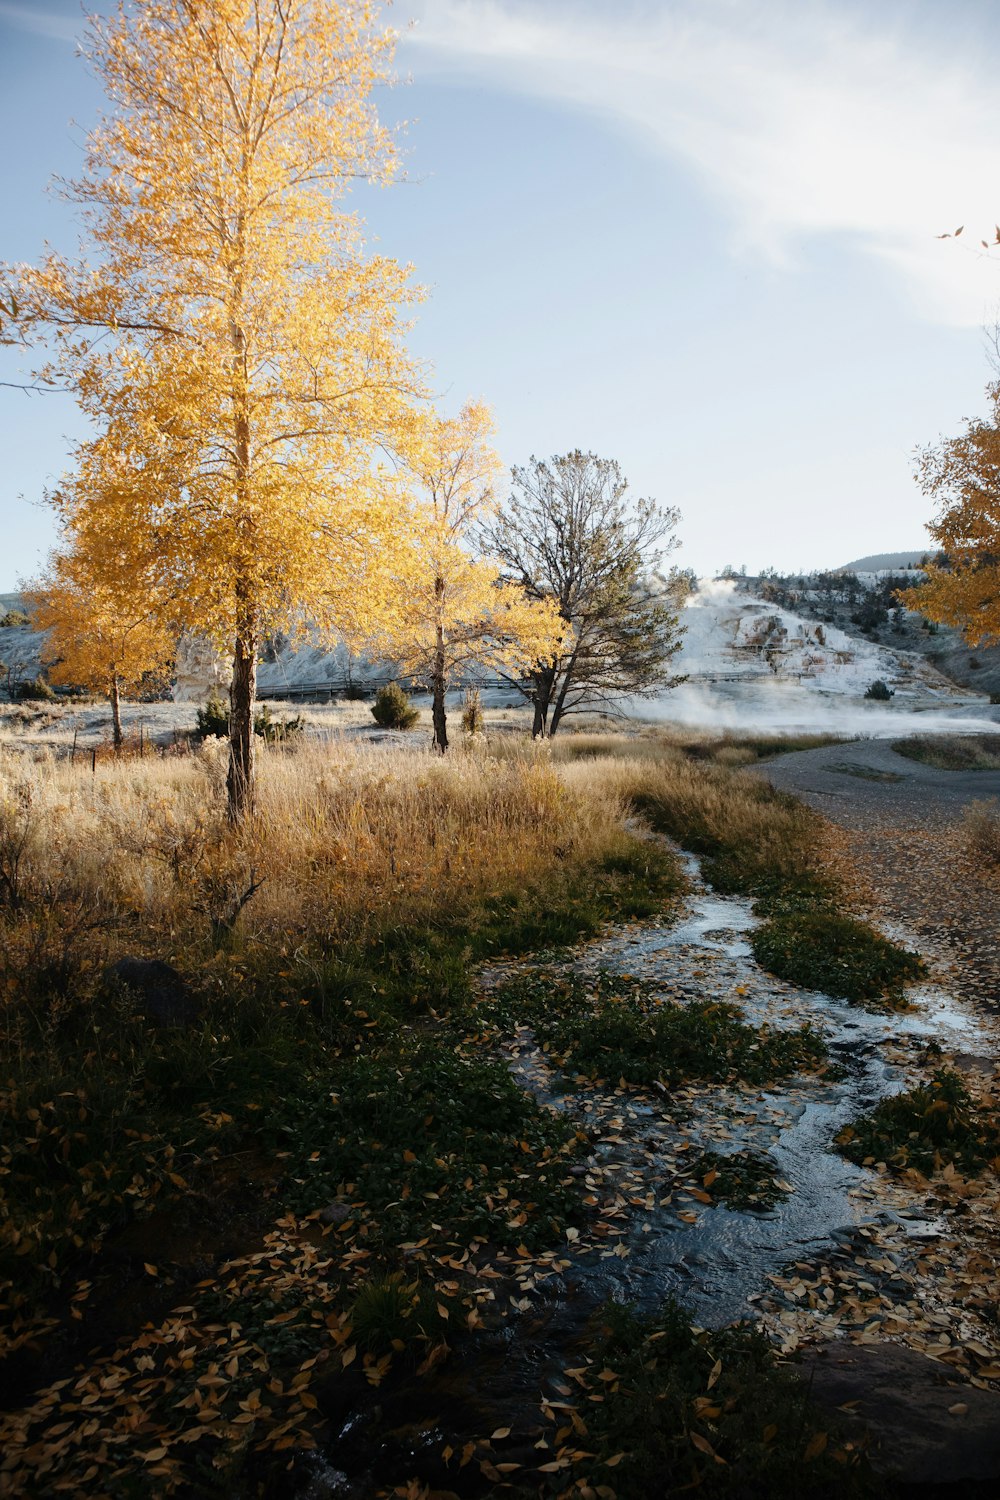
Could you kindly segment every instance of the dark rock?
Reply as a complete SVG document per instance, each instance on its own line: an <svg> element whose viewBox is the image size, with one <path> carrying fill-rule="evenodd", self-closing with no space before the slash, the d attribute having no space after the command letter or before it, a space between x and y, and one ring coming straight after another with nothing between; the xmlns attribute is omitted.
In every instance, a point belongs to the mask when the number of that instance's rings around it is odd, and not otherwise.
<svg viewBox="0 0 1000 1500"><path fill-rule="evenodd" d="M853 1436L868 1431L871 1439L870 1458L875 1470L904 1486L929 1487L1000 1480L1000 1393L978 1388L940 1362L905 1347L887 1344L860 1346L835 1343L805 1349L799 1371L809 1387L812 1401L826 1410ZM853 1403L848 1413L840 1410L846 1403Z"/></svg>
<svg viewBox="0 0 1000 1500"><path fill-rule="evenodd" d="M156 1027L187 1027L196 1023L200 1013L200 1007L183 976L171 965L161 960L127 956L118 960L107 969L105 976L107 980L120 985L132 993L140 1003L141 1014Z"/></svg>
<svg viewBox="0 0 1000 1500"><path fill-rule="evenodd" d="M340 1225L346 1222L352 1215L352 1209L347 1205L334 1201L323 1208L319 1213L319 1219L321 1223L329 1225Z"/></svg>
<svg viewBox="0 0 1000 1500"><path fill-rule="evenodd" d="M996 1064L994 1058L973 1053L964 1052L955 1054L953 1060L956 1066L966 1072L982 1074L990 1077L994 1071Z"/></svg>

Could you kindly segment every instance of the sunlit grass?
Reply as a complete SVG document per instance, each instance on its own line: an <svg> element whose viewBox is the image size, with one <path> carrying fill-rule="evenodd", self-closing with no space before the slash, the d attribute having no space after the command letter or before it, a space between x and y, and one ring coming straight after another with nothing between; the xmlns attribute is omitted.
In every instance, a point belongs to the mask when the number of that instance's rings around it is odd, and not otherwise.
<svg viewBox="0 0 1000 1500"><path fill-rule="evenodd" d="M916 736L894 742L892 748L902 756L937 769L949 771L977 771L1000 770L1000 734L982 734L978 735L934 735Z"/></svg>

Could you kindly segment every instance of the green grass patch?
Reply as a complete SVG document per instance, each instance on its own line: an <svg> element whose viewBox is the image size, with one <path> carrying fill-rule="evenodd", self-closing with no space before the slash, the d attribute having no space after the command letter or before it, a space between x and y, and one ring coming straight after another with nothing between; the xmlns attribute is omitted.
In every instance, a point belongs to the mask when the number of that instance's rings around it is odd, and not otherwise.
<svg viewBox="0 0 1000 1500"><path fill-rule="evenodd" d="M790 983L858 1003L878 1001L899 1005L903 1000L903 986L921 977L926 970L920 956L903 950L862 921L823 910L791 912L773 917L751 933L754 956L763 967Z"/></svg>
<svg viewBox="0 0 1000 1500"><path fill-rule="evenodd" d="M679 899L686 885L677 857L669 850L646 841L630 837L622 841L621 847L572 883L555 880L542 901L537 892L514 892L486 901L461 934L471 959L475 960L565 946L595 936L605 922L651 916L668 908Z"/></svg>
<svg viewBox="0 0 1000 1500"><path fill-rule="evenodd" d="M959 771L1000 770L1000 734L980 734L976 735L938 735L916 736L894 742L892 748L902 756L937 769Z"/></svg>
<svg viewBox="0 0 1000 1500"><path fill-rule="evenodd" d="M106 1050L82 1049L76 1059L49 1056L45 1071L0 1089L0 1320L56 1291L64 1274L84 1256L97 1253L108 1235L169 1199L187 1196L220 1158L236 1150L298 1085L309 1052L296 1015L279 1012L255 1037L226 1030L227 1006L218 1006L211 1022L195 1033L150 1034L136 1021L107 1027Z"/></svg>
<svg viewBox="0 0 1000 1500"><path fill-rule="evenodd" d="M904 984L924 973L920 959L889 941L865 923L842 915L849 898L838 875L824 866L824 821L805 805L754 776L737 776L707 765L698 779L675 777L634 794L634 803L656 829L701 857L702 874L717 891L751 897L756 913L768 920L752 935L755 958L764 967L787 981L857 1002L880 1000L899 1004Z"/></svg>
<svg viewBox="0 0 1000 1500"><path fill-rule="evenodd" d="M928 1084L918 1086L882 1101L874 1111L849 1123L835 1139L839 1150L850 1159L862 1164L879 1161L899 1170L913 1167L927 1175L950 1164L967 1174L981 1172L988 1164L1000 1171L1000 1132L997 1121L978 1109L959 1074L943 1068L935 1073Z"/></svg>
<svg viewBox="0 0 1000 1500"><path fill-rule="evenodd" d="M448 1169L457 1173L465 1143L452 1116L447 1150L408 1108L414 1090L428 1097L448 1079L473 1122L489 1117L468 1073L447 1052L411 1054L401 1030L422 1017L466 1016L472 999L472 964L497 954L559 947L595 935L604 921L650 915L675 902L685 883L673 853L625 835L615 849L584 875L556 872L548 890L522 890L484 899L466 913L441 915L439 923L395 927L322 956L303 950L291 958L251 943L203 962L196 982L205 1005L201 1023L190 1029L158 1031L136 1016L131 999L83 970L57 992L36 983L9 1027L0 1092L0 1301L17 1310L56 1291L68 1267L94 1252L132 1217L190 1194L192 1173L203 1180L219 1157L254 1144L320 1153L321 1169L308 1160L290 1194L301 1207L306 1182L330 1196L337 1181L356 1179L375 1204L390 1202L382 1165L408 1149L428 1153L427 1180L409 1185L414 1197L436 1191L433 1156L453 1156ZM381 1088L393 1095L413 1136L393 1156L389 1141L376 1139L369 1171L359 1160L365 1143L343 1111L375 1125L367 1099ZM486 1194L504 1153L523 1156L512 1134L500 1134L475 1157L472 1196ZM541 1153L550 1140L544 1118L533 1135L531 1104L516 1128ZM473 1209L465 1200L456 1210L455 1233L472 1233ZM389 1216L405 1238L415 1218L412 1205ZM509 1103L522 1097L501 1069L495 1084ZM343 1143L339 1166L327 1151L328 1136ZM319 1136L311 1139L302 1127L311 1110ZM476 1221L494 1233L497 1227L484 1210ZM439 1215L463 1198L454 1193ZM389 1133L399 1125L382 1112Z"/></svg>
<svg viewBox="0 0 1000 1500"><path fill-rule="evenodd" d="M566 1144L568 1130L521 1092L500 1063L469 1059L456 1052L456 1032L444 1026L443 1040L408 1041L393 1006L354 975L358 988L350 1006L327 997L331 1015L316 1014L316 1004L274 1000L268 1007L245 996L248 1015L234 1025L227 1005L218 1001L197 1033L148 1034L138 1022L122 1027L105 1052L90 1050L29 1082L0 1088L0 1322L56 1294L64 1274L134 1217L185 1197L212 1179L215 1162L249 1146L288 1153L284 1188L275 1202L306 1211L324 1206L348 1182L366 1218L379 1215L372 1242L412 1238L435 1220L454 1238L487 1233L494 1241L539 1243L555 1234L574 1200L554 1161ZM452 998L466 1000L468 989L464 968L450 986ZM521 1210L507 1212L514 1200L529 1206L524 1225L506 1228Z"/></svg>
<svg viewBox="0 0 1000 1500"><path fill-rule="evenodd" d="M883 770L857 763L843 763L829 767L834 772L875 783L882 783L889 784L902 782L907 779L905 775L897 772Z"/></svg>
<svg viewBox="0 0 1000 1500"><path fill-rule="evenodd" d="M791 734L725 735L719 742L713 758L724 764L732 763L727 752L734 750L742 751L748 758L747 763L767 761L785 754L801 752L847 741L851 737L831 734Z"/></svg>
<svg viewBox="0 0 1000 1500"><path fill-rule="evenodd" d="M651 826L701 858L704 877L721 893L754 896L780 888L796 889L807 885L812 900L820 890L832 900L834 884L820 873L821 819L801 802L757 777L740 777L717 767L705 767L692 779L636 792L633 798L635 808L649 820Z"/></svg>
<svg viewBox="0 0 1000 1500"><path fill-rule="evenodd" d="M766 1210L782 1199L786 1190L780 1186L775 1173L775 1162L765 1154L751 1151L724 1153L708 1150L703 1152L687 1166L688 1174L701 1180L704 1190L711 1193L713 1200L723 1201L732 1209Z"/></svg>
<svg viewBox="0 0 1000 1500"><path fill-rule="evenodd" d="M714 1331L694 1330L683 1310L669 1302L657 1316L641 1320L630 1309L608 1304L587 1353L591 1362L580 1380L594 1400L582 1407L587 1433L574 1440L598 1456L589 1471L610 1483L617 1500L640 1500L689 1492L697 1495L807 1500L880 1494L855 1448L838 1440L827 1419L810 1406L806 1387L788 1367L779 1367L765 1337L745 1325Z"/></svg>
<svg viewBox="0 0 1000 1500"><path fill-rule="evenodd" d="M579 1195L566 1170L579 1147L573 1125L541 1107L517 1085L503 1063L464 1053L447 1040L423 1038L377 1057L358 1057L338 1075L304 1079L295 1097L284 1101L277 1135L292 1164L284 1200L299 1212L315 1211L335 1199L364 1230L367 1248L388 1252L437 1228L448 1241L463 1244L476 1237L507 1246L538 1246L551 1242L578 1211Z"/></svg>
<svg viewBox="0 0 1000 1500"><path fill-rule="evenodd" d="M353 1007L364 1005L369 1022L377 1018L389 1023L432 1011L439 1016L467 1008L472 994L472 965L496 957L561 949L596 936L605 923L652 916L670 909L685 891L686 883L677 857L670 849L629 836L598 864L571 880L555 875L547 891L517 890L486 897L470 912L450 920L444 913L436 924L402 927L373 937L364 945L349 945L328 958L309 963L295 978L330 1027L346 1017L349 1037L358 1031L352 1020Z"/></svg>
<svg viewBox="0 0 1000 1500"><path fill-rule="evenodd" d="M590 983L578 977L528 976L498 990L488 1007L496 1019L530 1024L553 1061L567 1074L644 1086L659 1082L669 1089L689 1081L724 1083L741 1079L757 1087L797 1072L815 1071L825 1065L826 1050L823 1038L808 1025L792 1030L747 1025L737 1005L707 1000L682 1005L658 995L655 989L603 973Z"/></svg>

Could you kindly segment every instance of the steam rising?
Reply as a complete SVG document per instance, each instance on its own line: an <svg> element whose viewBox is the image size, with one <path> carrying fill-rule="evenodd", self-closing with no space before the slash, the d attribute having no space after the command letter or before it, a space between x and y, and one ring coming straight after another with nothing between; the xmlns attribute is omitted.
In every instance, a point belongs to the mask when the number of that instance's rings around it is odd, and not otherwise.
<svg viewBox="0 0 1000 1500"><path fill-rule="evenodd" d="M749 732L825 732L868 737L896 737L910 734L995 732L1000 712L979 695L954 686L916 653L894 650L805 619L771 603L738 592L731 580L700 580L682 615L686 633L676 667L689 681L657 699L632 705L635 716L687 726ZM865 700L866 690L879 679L895 693L890 704Z"/></svg>

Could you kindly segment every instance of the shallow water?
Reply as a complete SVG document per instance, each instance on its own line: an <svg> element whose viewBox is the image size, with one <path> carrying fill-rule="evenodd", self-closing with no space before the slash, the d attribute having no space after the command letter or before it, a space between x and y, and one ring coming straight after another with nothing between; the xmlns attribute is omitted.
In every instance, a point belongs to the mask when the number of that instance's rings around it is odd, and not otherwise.
<svg viewBox="0 0 1000 1500"><path fill-rule="evenodd" d="M911 992L914 1011L876 1014L821 994L790 987L768 975L753 960L747 934L757 922L747 900L715 894L701 882L696 860L688 859L688 872L696 887L686 912L673 927L634 926L588 947L574 966L579 972L627 974L680 1000L707 995L739 1004L752 1023L796 1027L807 1021L823 1032L840 1078L799 1077L767 1090L691 1087L659 1103L622 1089L597 1110L592 1097L551 1076L529 1033L520 1035L514 1072L539 1098L582 1117L600 1137L593 1158L595 1188L620 1179L630 1207L627 1229L613 1255L602 1253L595 1265L579 1259L570 1279L595 1277L617 1297L650 1309L672 1294L706 1326L752 1315L752 1301L788 1262L812 1260L838 1242L847 1243L862 1224L887 1217L904 1220L913 1235L934 1235L937 1225L916 1205L896 1211L873 1205L869 1191L876 1175L842 1158L832 1141L844 1125L905 1085L904 1063L924 1039L939 1041L944 1049L989 1054L990 1038L981 1022L932 985ZM766 1212L706 1205L673 1192L670 1202L660 1201L663 1186L683 1172L684 1152L701 1148L726 1153L748 1149L769 1154L775 1175L790 1189ZM696 1214L694 1223L677 1217L681 1211Z"/></svg>

